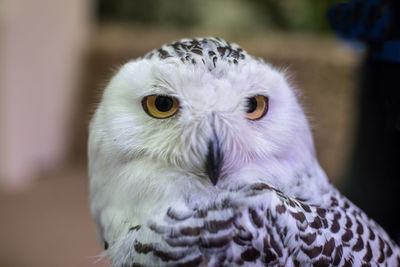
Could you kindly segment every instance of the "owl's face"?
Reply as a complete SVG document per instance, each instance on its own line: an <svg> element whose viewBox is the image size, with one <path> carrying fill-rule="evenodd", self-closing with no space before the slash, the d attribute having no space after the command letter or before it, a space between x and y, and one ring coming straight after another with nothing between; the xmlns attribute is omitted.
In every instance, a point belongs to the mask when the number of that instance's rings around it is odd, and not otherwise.
<svg viewBox="0 0 400 267"><path fill-rule="evenodd" d="M312 139L305 115L296 98L295 92L288 84L283 74L260 60L251 57L237 46L216 38L205 38L180 41L154 51L142 58L128 63L122 67L109 83L90 125L89 147L89 165L91 208L101 241L109 241L124 236L131 226L145 224L152 220L162 220L170 206L200 208L212 205L214 200L245 184L260 182L269 184L288 195L305 199L320 194L329 187L326 178L315 157Z"/></svg>
<svg viewBox="0 0 400 267"><path fill-rule="evenodd" d="M104 120L95 126L103 129L104 135L102 146L106 147L110 157L124 163L135 162L143 162L151 172L154 167L177 176L188 177L185 182L195 182L207 187L228 185L246 182L267 180L277 187L290 186L292 174L290 168L303 168L313 156L313 146L307 122L293 90L288 84L283 74L261 61L244 54L244 59L233 62L219 58L216 62L210 56L208 61L200 61L205 55L192 56L192 60L183 60L177 56L159 57L153 56L154 51L150 56L125 64L112 80L106 90L100 108ZM283 173L288 174L286 179L275 179Z"/></svg>

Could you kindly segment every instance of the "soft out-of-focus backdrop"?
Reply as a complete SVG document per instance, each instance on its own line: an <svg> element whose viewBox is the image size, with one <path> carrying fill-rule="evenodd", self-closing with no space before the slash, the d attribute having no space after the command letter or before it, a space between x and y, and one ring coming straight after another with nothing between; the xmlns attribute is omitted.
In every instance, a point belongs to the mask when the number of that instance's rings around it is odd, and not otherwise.
<svg viewBox="0 0 400 267"><path fill-rule="evenodd" d="M166 43L185 37L218 36L239 44L251 54L262 57L290 74L292 84L302 91L301 99L312 124L318 156L322 165L333 183L340 184L351 147L357 109L355 98L360 54L337 40L330 32L326 22L326 10L335 0L289 0L285 1L263 0L158 0L144 1L134 0L62 1L40 0L5 0L0 2L0 238L0 266L107 266L107 261L97 258L103 249L97 244L94 226L89 213L86 165L86 144L88 123L107 82L120 65Z"/></svg>

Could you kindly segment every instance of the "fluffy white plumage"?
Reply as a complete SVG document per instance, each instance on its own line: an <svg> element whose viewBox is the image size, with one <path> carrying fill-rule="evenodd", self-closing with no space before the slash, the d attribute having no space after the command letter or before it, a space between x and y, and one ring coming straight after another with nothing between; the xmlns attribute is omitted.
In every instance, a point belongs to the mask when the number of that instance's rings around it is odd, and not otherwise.
<svg viewBox="0 0 400 267"><path fill-rule="evenodd" d="M201 264L210 266L243 265L343 266L347 264L372 266L385 263L391 266L400 265L400 251L384 231L341 195L328 181L316 158L311 134L306 117L296 98L296 91L290 86L282 73L263 61L250 56L236 45L217 38L184 39L154 51L144 57L125 64L110 82L90 125L89 159L91 210L97 225L99 237L113 266L197 265ZM163 120L147 115L143 102L146 97L152 95L168 96L179 100L179 108L176 114ZM255 96L268 96L268 112L262 117L254 121L247 118L249 99ZM214 156L221 153L221 169L216 172L217 184L213 185L209 167L210 152ZM209 151L218 146L217 154Z"/></svg>

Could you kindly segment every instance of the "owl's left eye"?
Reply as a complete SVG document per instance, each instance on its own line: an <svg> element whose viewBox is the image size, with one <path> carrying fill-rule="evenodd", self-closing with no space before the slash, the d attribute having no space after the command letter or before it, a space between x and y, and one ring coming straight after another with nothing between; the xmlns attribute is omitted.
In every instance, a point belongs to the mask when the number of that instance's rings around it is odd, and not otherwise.
<svg viewBox="0 0 400 267"><path fill-rule="evenodd" d="M179 107L179 103L177 99L173 97L162 95L151 95L144 97L142 100L142 106L145 112L152 117L160 119L163 119L168 118L172 116L177 112Z"/></svg>
<svg viewBox="0 0 400 267"><path fill-rule="evenodd" d="M258 95L253 97L247 98L247 104L246 117L251 120L256 120L260 119L267 113L269 105L269 101L267 96Z"/></svg>

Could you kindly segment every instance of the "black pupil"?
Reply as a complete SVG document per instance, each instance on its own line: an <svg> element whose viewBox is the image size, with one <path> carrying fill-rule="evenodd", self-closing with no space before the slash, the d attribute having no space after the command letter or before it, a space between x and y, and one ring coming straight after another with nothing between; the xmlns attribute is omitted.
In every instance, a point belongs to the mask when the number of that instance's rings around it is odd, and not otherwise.
<svg viewBox="0 0 400 267"><path fill-rule="evenodd" d="M162 112L166 112L170 110L173 106L173 101L170 97L162 96L158 96L155 101L155 105L158 110Z"/></svg>
<svg viewBox="0 0 400 267"><path fill-rule="evenodd" d="M247 109L246 113L247 111L247 113L251 113L255 111L257 107L257 101L255 97L251 97L253 98L248 98Z"/></svg>

